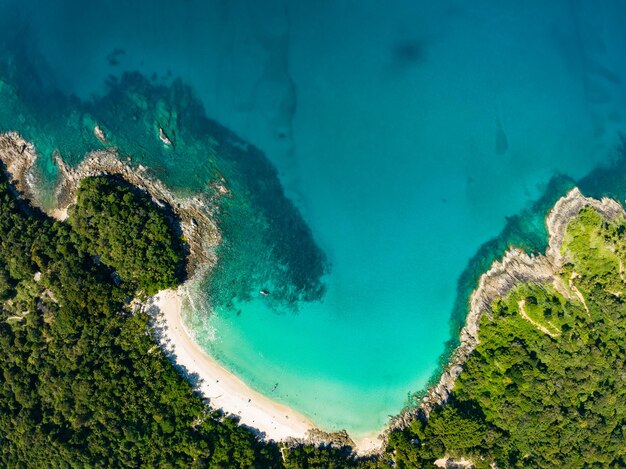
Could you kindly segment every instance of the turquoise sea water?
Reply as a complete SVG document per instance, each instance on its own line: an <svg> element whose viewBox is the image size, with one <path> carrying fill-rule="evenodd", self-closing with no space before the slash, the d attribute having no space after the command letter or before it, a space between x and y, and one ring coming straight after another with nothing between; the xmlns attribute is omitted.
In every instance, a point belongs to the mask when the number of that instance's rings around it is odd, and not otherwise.
<svg viewBox="0 0 626 469"><path fill-rule="evenodd" d="M50 185L55 177L50 155L56 148L72 163L99 144L90 131L98 121L118 147L181 193L210 193L210 180L224 176L233 194L219 206L219 222L225 238L216 272L195 287L184 316L201 345L251 386L299 410L327 430L346 428L356 436L378 429L433 377L464 316L467 297L481 272L512 242L537 250L545 244L544 211L578 179L590 194L626 195L622 168L592 171L615 162L619 131L625 130L626 33L620 21L626 12L621 2L561 1L547 2L440 2L270 1L101 2L95 6L69 0L56 2L0 2L4 14L0 128L20 130L42 150L41 176ZM161 125L175 141L174 149L164 148L154 132Z"/></svg>

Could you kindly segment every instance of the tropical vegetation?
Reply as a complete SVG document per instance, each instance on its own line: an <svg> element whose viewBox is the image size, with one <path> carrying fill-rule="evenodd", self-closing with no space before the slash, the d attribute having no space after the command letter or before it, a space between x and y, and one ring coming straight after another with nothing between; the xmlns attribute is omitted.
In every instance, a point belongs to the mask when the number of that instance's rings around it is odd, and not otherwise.
<svg viewBox="0 0 626 469"><path fill-rule="evenodd" d="M122 181L107 177L83 178L77 193L76 203L71 207L69 220L74 232L81 236L74 239L80 242L82 250L98 257L101 262L114 269L121 279L148 295L153 294L160 290L176 286L181 278L183 261L182 240L174 234L173 220L169 220L163 209L155 204L145 195Z"/></svg>
<svg viewBox="0 0 626 469"><path fill-rule="evenodd" d="M622 219L610 223L591 208L586 208L569 224L562 250L568 260L560 273L560 280L553 285L522 284L494 304L489 315L484 315L481 321L478 346L469 358L454 389L448 405L435 411L426 422L416 420L409 429L391 435L389 451L394 454L398 467L421 467L444 455L471 460L478 467L488 467L495 462L498 467L626 467L626 283L624 272L626 257L626 222Z"/></svg>

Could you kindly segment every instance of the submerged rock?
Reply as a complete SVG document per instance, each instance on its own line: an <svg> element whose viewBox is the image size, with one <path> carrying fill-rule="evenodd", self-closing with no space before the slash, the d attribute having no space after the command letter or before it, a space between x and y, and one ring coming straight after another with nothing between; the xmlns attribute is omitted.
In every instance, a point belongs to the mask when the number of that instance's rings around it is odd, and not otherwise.
<svg viewBox="0 0 626 469"><path fill-rule="evenodd" d="M509 146L508 144L508 140L500 119L498 119L496 135L496 155L501 156L505 154L508 150Z"/></svg>
<svg viewBox="0 0 626 469"><path fill-rule="evenodd" d="M108 141L104 132L101 127L97 124L96 124L93 131L94 135L103 143L108 143Z"/></svg>
<svg viewBox="0 0 626 469"><path fill-rule="evenodd" d="M159 139L167 146L172 146L172 142L168 136L166 134L162 127L160 127L158 128L159 134Z"/></svg>

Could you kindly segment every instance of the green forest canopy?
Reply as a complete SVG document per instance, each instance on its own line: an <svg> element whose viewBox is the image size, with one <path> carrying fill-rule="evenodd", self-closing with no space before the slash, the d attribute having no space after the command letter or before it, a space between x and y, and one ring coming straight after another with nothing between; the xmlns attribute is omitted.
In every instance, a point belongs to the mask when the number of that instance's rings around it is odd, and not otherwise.
<svg viewBox="0 0 626 469"><path fill-rule="evenodd" d="M81 248L85 251L98 256L103 263L114 269L121 279L127 282L149 295L154 294L160 290L176 286L181 275L183 259L182 242L175 234L166 214L148 198L129 186L109 177L83 178L78 190L76 203L70 208L69 221L75 233L80 234Z"/></svg>

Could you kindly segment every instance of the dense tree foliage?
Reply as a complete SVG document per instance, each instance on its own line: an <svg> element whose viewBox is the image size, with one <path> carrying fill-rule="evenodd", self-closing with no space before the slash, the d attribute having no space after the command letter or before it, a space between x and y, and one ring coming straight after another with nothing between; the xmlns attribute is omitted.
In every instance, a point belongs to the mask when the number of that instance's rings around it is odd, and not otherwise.
<svg viewBox="0 0 626 469"><path fill-rule="evenodd" d="M100 261L114 269L120 278L148 294L153 294L160 290L174 286L178 283L177 275L182 269L181 240L176 237L164 211L146 197L138 194L136 190L110 177L83 178L78 191L76 204L71 207L69 220L74 231L81 235L82 249L91 254L99 256Z"/></svg>
<svg viewBox="0 0 626 469"><path fill-rule="evenodd" d="M227 418L223 419L211 413L163 355L150 334L147 315L139 312L131 313L124 302L127 292L112 281L110 269L93 261L88 243L66 223L54 222L42 216L28 215L22 202L14 197L2 173L0 182L0 293L4 298L0 314L0 465L4 467L136 467L142 466L278 467L281 459L277 446L258 443L254 435ZM124 202L125 209L133 210L133 198Z"/></svg>
<svg viewBox="0 0 626 469"><path fill-rule="evenodd" d="M541 467L626 466L626 283L623 266L626 259L626 222L607 223L594 209L587 208L569 225L563 249L569 260L560 273L561 280L554 285L524 284L494 304L491 318L484 316L481 322L480 343L469 358L453 392L452 400L446 407L437 409L426 423L415 421L410 429L392 435L389 448L400 467L419 467L445 455L470 458L477 467L488 467L493 461L500 467Z"/></svg>

